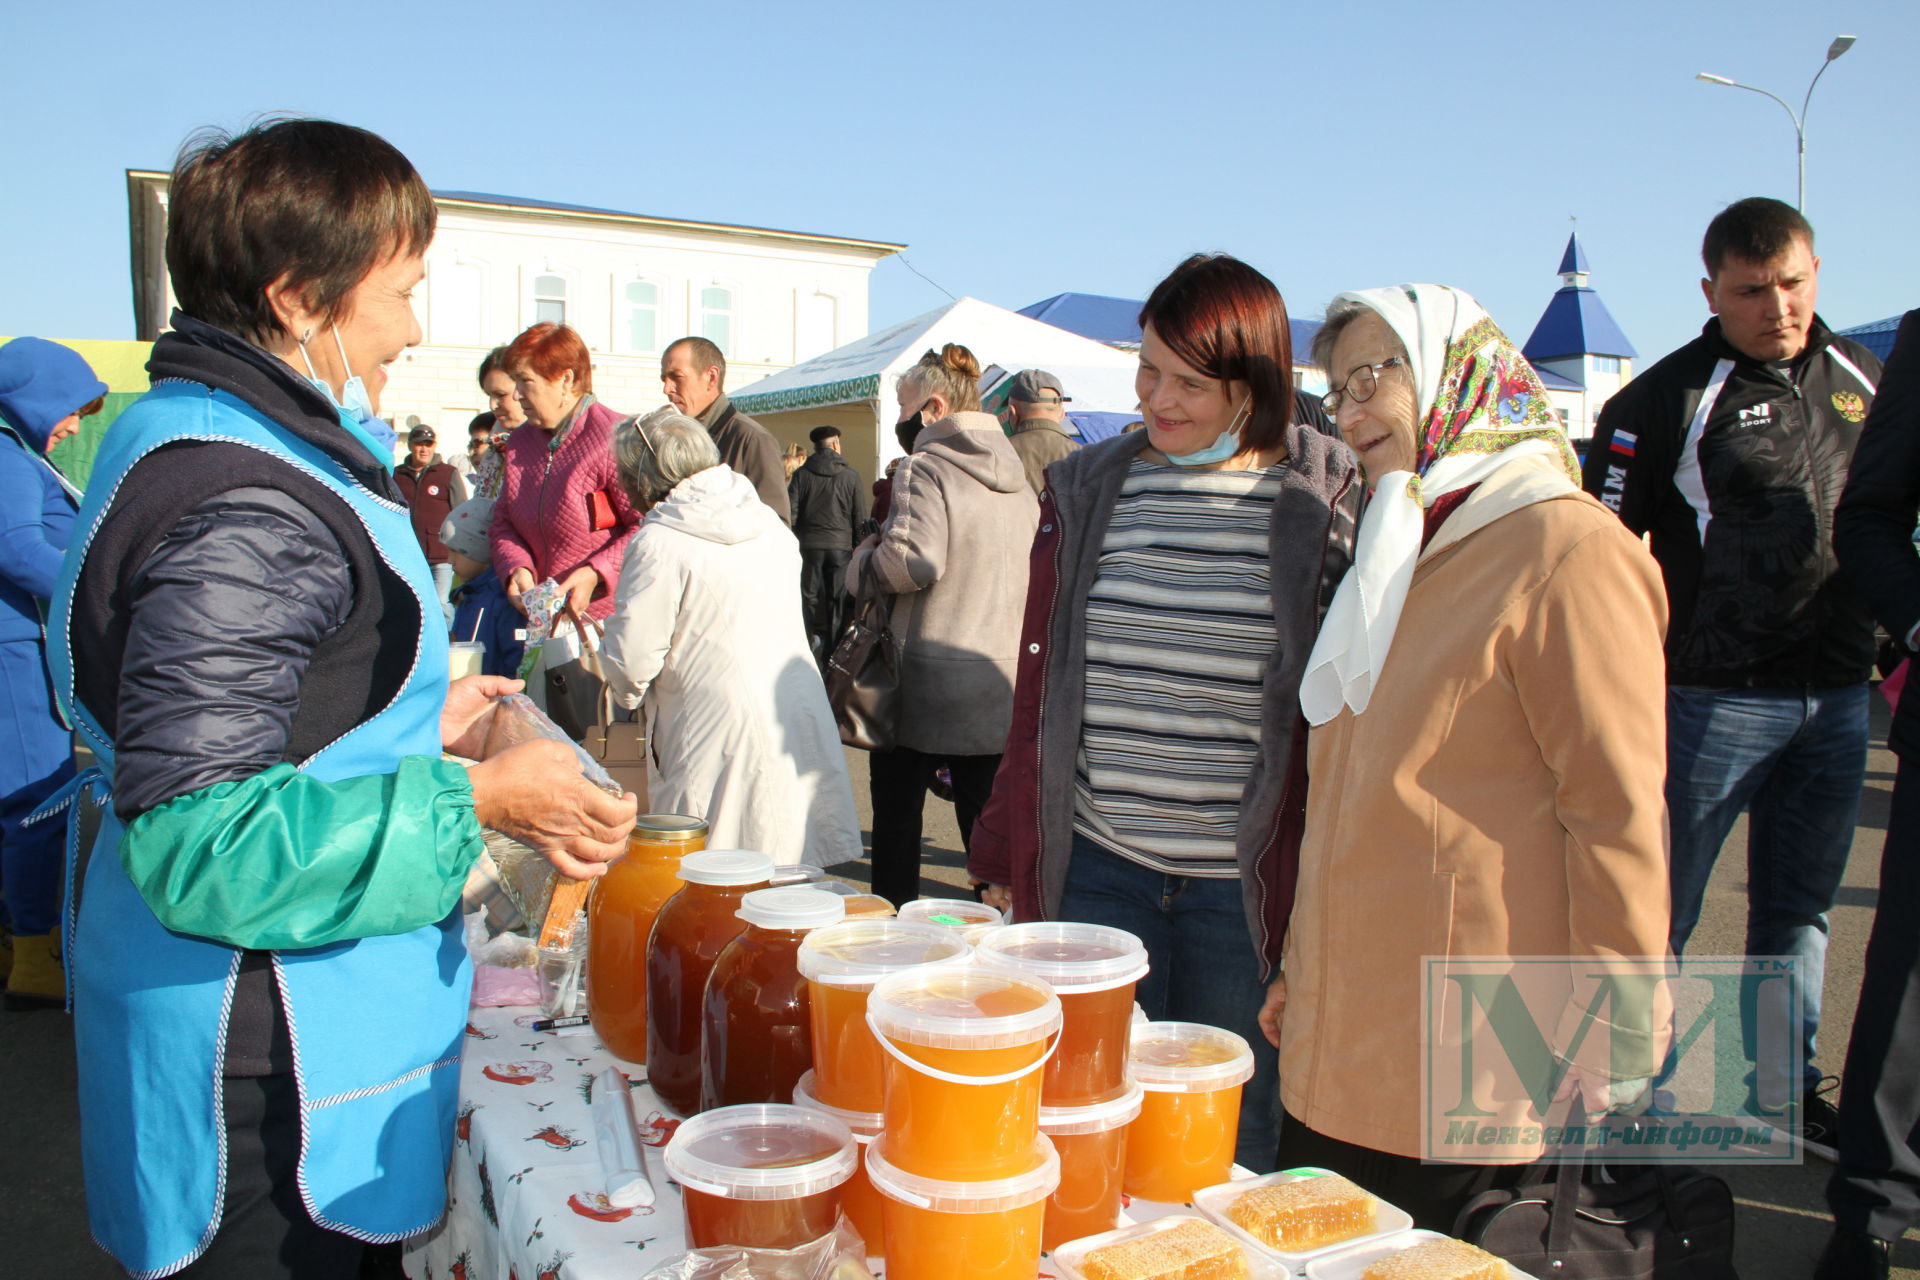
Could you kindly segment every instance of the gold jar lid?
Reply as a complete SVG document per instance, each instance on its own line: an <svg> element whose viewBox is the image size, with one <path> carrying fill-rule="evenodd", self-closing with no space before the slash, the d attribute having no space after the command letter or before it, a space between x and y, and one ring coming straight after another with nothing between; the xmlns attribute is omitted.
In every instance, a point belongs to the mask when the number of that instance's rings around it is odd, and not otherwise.
<svg viewBox="0 0 1920 1280"><path fill-rule="evenodd" d="M653 843L682 843L705 839L708 834L708 825L704 820L685 815L669 814L642 814L637 817L631 838L646 840Z"/></svg>

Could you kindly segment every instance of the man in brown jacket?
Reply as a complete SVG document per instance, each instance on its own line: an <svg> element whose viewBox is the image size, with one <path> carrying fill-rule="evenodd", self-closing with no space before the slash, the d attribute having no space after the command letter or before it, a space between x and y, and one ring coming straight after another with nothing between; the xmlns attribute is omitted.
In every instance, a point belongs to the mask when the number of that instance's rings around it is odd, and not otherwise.
<svg viewBox="0 0 1920 1280"><path fill-rule="evenodd" d="M1011 432L1010 441L1024 468L1029 485L1037 495L1046 489L1045 470L1049 464L1076 451L1081 446L1068 433L1064 405L1071 402L1055 375L1043 370L1027 369L1015 375L1009 397L1009 407L1015 419Z"/></svg>
<svg viewBox="0 0 1920 1280"><path fill-rule="evenodd" d="M791 525L791 511L779 446L767 429L735 408L724 393L726 361L719 347L704 337L691 336L678 339L667 348L662 360L663 391L676 409L699 420L708 430L720 452L723 463L751 480L762 501Z"/></svg>

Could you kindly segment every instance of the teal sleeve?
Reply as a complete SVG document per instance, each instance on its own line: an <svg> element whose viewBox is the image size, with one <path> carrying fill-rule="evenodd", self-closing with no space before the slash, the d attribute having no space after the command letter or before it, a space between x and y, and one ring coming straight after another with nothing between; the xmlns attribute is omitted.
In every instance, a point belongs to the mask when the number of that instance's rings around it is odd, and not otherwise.
<svg viewBox="0 0 1920 1280"><path fill-rule="evenodd" d="M249 949L298 949L403 932L442 920L458 905L465 878L483 846L466 769L436 757L408 756L394 773L323 782L282 763L246 779L219 783L186 793L132 820L120 843L120 861L159 922L171 930Z"/></svg>

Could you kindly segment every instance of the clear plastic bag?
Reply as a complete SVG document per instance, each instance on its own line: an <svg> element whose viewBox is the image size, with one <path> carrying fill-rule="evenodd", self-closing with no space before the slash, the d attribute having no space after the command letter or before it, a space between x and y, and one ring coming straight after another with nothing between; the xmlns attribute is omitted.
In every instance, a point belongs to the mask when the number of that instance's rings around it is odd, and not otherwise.
<svg viewBox="0 0 1920 1280"><path fill-rule="evenodd" d="M562 730L524 694L508 694L496 699L483 718L486 728L485 744L480 759L489 759L514 746L543 739L563 744L573 752L588 780L617 798L625 793L592 756Z"/></svg>
<svg viewBox="0 0 1920 1280"><path fill-rule="evenodd" d="M643 1280L875 1280L866 1265L867 1245L842 1213L833 1232L794 1250L771 1250L729 1246L693 1250L676 1257L646 1273Z"/></svg>

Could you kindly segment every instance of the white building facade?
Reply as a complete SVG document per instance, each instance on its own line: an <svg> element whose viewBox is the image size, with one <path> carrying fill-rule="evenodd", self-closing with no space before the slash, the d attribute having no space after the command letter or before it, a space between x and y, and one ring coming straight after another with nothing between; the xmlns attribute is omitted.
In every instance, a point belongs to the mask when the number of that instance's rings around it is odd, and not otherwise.
<svg viewBox="0 0 1920 1280"><path fill-rule="evenodd" d="M466 423L486 405L475 376L485 354L540 320L564 323L578 331L592 352L595 393L620 411L641 412L664 403L659 374L663 348L684 335L706 336L728 356L728 387L742 387L867 333L869 276L875 263L905 246L850 238L679 220L467 192L435 192L439 221L416 307L426 337L393 365L380 408L403 432L417 419L464 443ZM148 341L164 331L175 303L163 256L169 174L129 170L128 177L137 336Z"/></svg>

